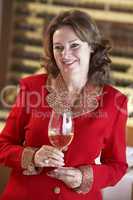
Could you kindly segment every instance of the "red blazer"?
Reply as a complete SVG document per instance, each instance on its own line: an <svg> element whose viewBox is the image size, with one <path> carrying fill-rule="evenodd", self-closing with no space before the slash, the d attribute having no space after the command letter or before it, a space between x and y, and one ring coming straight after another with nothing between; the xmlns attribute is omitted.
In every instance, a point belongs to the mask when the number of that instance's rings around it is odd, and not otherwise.
<svg viewBox="0 0 133 200"><path fill-rule="evenodd" d="M39 147L45 144L50 145L47 132L51 109L46 102L45 98L48 93L47 89L44 87L47 77L47 76L43 74L29 77L21 80L21 87L20 92L7 120L5 127L0 135L0 163L12 168L12 172L8 183L4 193L0 199L3 200L61 200L100 200L102 199L100 191L103 187L111 186L117 183L125 173L127 168L125 152L126 145L125 142L125 132L127 116L126 112L127 106L127 98L118 91L109 85L104 85L103 94L99 101L100 103L98 108L94 111L81 117L74 118L75 132L74 138L68 149L65 153L65 160L66 166L72 166L77 167L81 165L92 165L94 176L94 180L91 191L86 194L79 194L70 189L62 182L46 175L47 168L44 169L41 174L37 175L27 176L22 174L21 161L21 157L24 146ZM99 155L100 153L101 164L95 164L95 160ZM60 187L60 192L56 194L54 188L56 187Z"/></svg>

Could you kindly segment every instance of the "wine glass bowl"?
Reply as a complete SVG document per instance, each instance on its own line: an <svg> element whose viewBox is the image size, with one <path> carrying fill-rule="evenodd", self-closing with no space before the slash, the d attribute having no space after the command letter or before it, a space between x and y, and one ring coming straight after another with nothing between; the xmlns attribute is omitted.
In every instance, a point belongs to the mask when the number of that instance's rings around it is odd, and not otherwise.
<svg viewBox="0 0 133 200"><path fill-rule="evenodd" d="M71 112L65 112L61 114L59 114L54 111L52 111L52 112L49 123L48 130L48 135L50 143L57 148L63 151L64 150L69 146L72 141L74 136L74 129L72 117Z"/></svg>

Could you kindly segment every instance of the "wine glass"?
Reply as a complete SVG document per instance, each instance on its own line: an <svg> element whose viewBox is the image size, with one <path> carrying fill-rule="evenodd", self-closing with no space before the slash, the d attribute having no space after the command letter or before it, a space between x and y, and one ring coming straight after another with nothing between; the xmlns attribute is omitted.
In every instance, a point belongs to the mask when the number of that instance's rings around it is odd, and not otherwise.
<svg viewBox="0 0 133 200"><path fill-rule="evenodd" d="M65 112L61 114L59 114L54 111L52 111L52 112L49 123L48 130L48 135L50 143L57 148L63 151L64 149L65 151L68 146L72 142L74 135L74 129L72 117L71 112Z"/></svg>

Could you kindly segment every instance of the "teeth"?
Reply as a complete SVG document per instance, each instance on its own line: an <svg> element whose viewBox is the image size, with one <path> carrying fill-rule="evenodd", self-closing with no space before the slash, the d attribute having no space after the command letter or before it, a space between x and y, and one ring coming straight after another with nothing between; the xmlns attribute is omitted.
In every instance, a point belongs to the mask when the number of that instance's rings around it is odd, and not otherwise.
<svg viewBox="0 0 133 200"><path fill-rule="evenodd" d="M65 64L72 64L74 62L62 62Z"/></svg>

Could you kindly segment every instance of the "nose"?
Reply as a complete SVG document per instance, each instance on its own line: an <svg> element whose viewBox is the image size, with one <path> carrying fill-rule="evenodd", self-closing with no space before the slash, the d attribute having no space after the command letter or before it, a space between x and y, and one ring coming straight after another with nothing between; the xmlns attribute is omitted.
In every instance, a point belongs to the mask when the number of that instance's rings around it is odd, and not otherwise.
<svg viewBox="0 0 133 200"><path fill-rule="evenodd" d="M62 58L65 59L69 59L71 56L71 50L67 47L65 47L62 52Z"/></svg>

